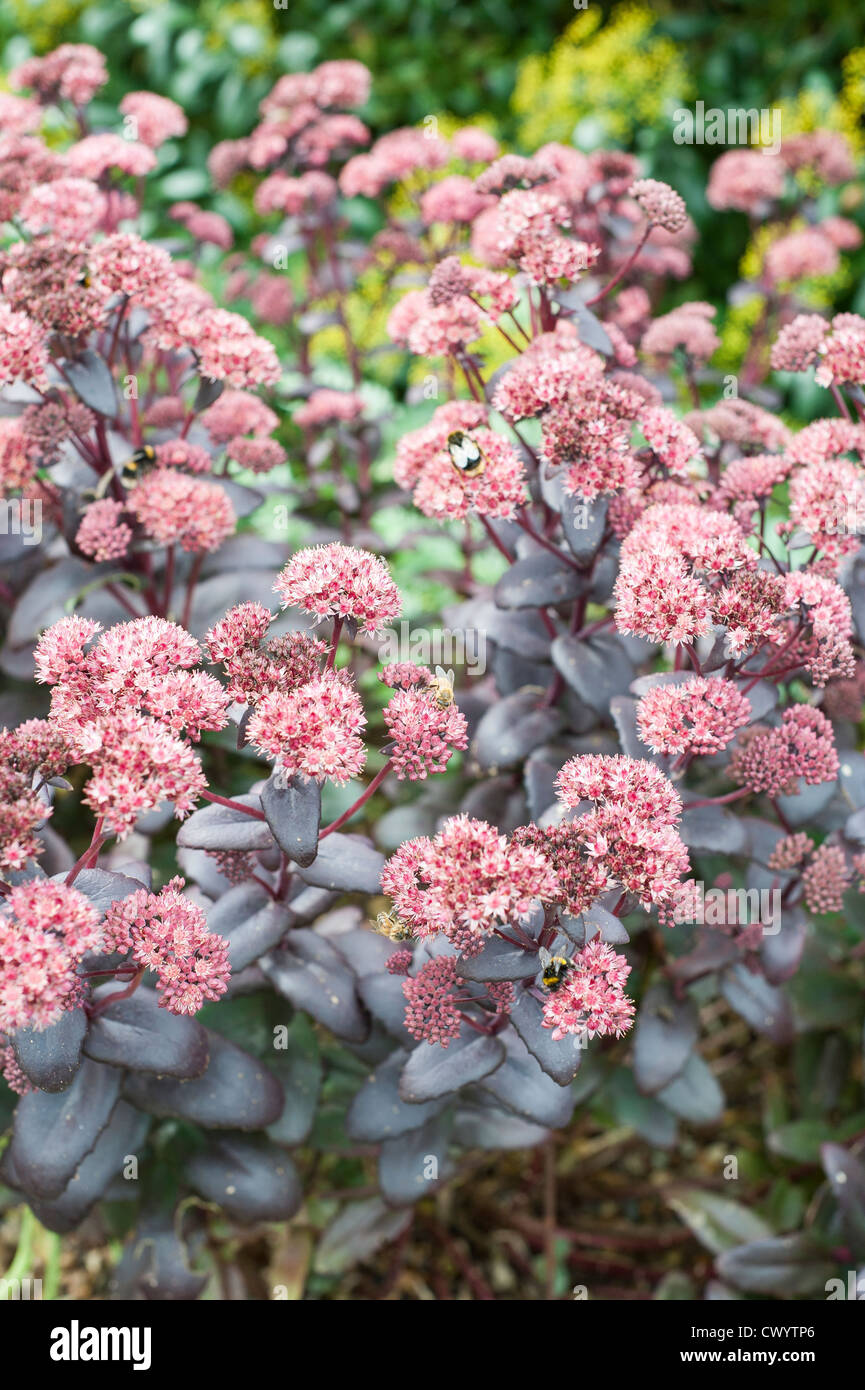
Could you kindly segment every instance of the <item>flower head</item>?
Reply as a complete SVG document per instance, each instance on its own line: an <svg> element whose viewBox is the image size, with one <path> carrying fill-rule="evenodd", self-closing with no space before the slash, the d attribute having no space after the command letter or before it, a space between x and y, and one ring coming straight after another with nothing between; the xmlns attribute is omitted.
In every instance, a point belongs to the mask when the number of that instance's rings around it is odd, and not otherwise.
<svg viewBox="0 0 865 1390"><path fill-rule="evenodd" d="M298 550L281 572L274 586L285 606L294 606L321 619L330 617L353 620L368 633L375 633L397 617L401 609L401 598L384 561L369 552L336 543Z"/></svg>
<svg viewBox="0 0 865 1390"><path fill-rule="evenodd" d="M156 973L160 1006L176 1014L194 1014L208 1001L215 1001L225 993L230 975L227 941L208 930L204 910L181 895L185 880L173 878L157 895L141 889L125 899L112 904L104 918L105 948L129 955L140 966Z"/></svg>

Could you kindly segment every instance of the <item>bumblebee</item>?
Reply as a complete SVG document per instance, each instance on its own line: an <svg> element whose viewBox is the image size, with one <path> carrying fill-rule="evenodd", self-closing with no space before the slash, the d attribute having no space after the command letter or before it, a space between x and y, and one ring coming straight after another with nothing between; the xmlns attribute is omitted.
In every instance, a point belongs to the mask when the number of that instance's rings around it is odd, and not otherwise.
<svg viewBox="0 0 865 1390"><path fill-rule="evenodd" d="M440 709L448 708L454 702L454 691L453 687L454 677L453 669L445 672L441 666L437 666L435 676L430 679L428 687L433 693L436 705Z"/></svg>
<svg viewBox="0 0 865 1390"><path fill-rule="evenodd" d="M121 465L120 480L124 488L131 489L141 478L147 466L155 461L155 450L150 444L139 448ZM85 490L82 494L82 503L87 504L104 498L112 482L117 475L113 469L109 469L103 474L95 488Z"/></svg>
<svg viewBox="0 0 865 1390"><path fill-rule="evenodd" d="M134 486L141 478L146 470L146 465L152 464L156 457L156 452L153 446L145 445L135 450L122 466L120 476L122 485L128 489Z"/></svg>
<svg viewBox="0 0 865 1390"><path fill-rule="evenodd" d="M447 438L447 446L454 469L463 477L472 478L482 475L486 466L486 458L478 443L467 433L459 430L450 433Z"/></svg>
<svg viewBox="0 0 865 1390"><path fill-rule="evenodd" d="M89 271L85 268L76 278L76 284L83 288L90 288L91 284L91 279Z"/></svg>
<svg viewBox="0 0 865 1390"><path fill-rule="evenodd" d="M400 942L410 940L412 936L411 930L395 914L386 912L379 912L375 921L375 930L394 942Z"/></svg>
<svg viewBox="0 0 865 1390"><path fill-rule="evenodd" d="M543 969L542 982L545 988L551 991L558 989L569 971L571 963L567 958L560 956L553 956L542 947L539 952L540 961Z"/></svg>

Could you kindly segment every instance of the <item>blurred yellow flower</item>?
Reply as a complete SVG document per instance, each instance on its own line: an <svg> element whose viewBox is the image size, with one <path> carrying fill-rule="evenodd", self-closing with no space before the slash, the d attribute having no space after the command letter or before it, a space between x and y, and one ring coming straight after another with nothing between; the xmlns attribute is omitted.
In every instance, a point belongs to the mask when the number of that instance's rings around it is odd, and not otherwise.
<svg viewBox="0 0 865 1390"><path fill-rule="evenodd" d="M527 149L552 140L570 143L578 123L588 117L598 124L599 137L627 143L637 129L669 120L673 109L691 94L692 85L688 77L685 60L671 40L652 34L658 18L649 7L639 4L619 4L604 26L597 6L580 13L547 55L534 55L521 63L512 100L513 111L521 118L519 134Z"/></svg>

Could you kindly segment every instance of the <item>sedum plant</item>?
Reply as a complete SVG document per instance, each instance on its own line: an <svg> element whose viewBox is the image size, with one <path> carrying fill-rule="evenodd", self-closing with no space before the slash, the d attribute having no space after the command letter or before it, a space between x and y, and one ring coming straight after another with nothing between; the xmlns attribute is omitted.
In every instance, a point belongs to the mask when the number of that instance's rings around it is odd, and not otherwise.
<svg viewBox="0 0 865 1390"><path fill-rule="evenodd" d="M541 1146L591 1104L667 1151L685 1130L720 1124L725 1094L704 1053L718 1000L779 1053L791 1048L806 1067L844 1068L862 1012L856 977L863 927L865 769L857 742L864 701L859 520L864 493L863 319L800 314L792 297L779 302L773 367L813 375L826 411L805 425L762 403L719 392L708 364L718 345L712 305L686 300L660 313L666 280L687 278L694 233L682 197L622 153L546 145L529 158L502 152L485 132L390 131L362 152L369 74L352 61L279 80L251 136L212 152L218 182L256 170L255 206L272 230L241 255L218 217L192 204L176 209L191 255L146 239L137 228L160 141L183 130L183 111L151 92L124 98L121 130L91 131L87 110L106 73L95 49L67 45L10 75L0 156L6 174L0 312L3 496L19 528L2 539L9 719L0 739L0 1039L10 1112L0 1177L51 1231L70 1232L98 1205L129 1236L116 1278L121 1297L196 1298L208 1284L212 1225L284 1222L317 1203L316 1163L360 1163L320 1239L318 1270L334 1272L408 1232L417 1203L468 1171L477 1153ZM818 1200L784 1228L686 1188L674 1208L710 1248L724 1291L810 1297L862 1250L860 1158L821 1130L807 1155ZM490 664L470 682L408 652L384 661L381 643L404 605L376 521L396 486L458 549L444 619L455 634L483 634ZM252 287L275 243L303 259L303 315L327 302L350 370L350 390L327 386L301 315L292 362L202 284L202 246L218 247L233 283ZM386 248L389 349L435 384L422 423L398 432L392 465L365 412L375 353L354 339L343 270ZM304 544L262 539L253 526L287 497ZM46 108L65 121L65 146L38 135ZM330 493L314 469L329 456L347 491ZM376 247L352 244L363 198ZM274 271L265 296L296 326ZM714 182L751 177L727 164Z"/></svg>

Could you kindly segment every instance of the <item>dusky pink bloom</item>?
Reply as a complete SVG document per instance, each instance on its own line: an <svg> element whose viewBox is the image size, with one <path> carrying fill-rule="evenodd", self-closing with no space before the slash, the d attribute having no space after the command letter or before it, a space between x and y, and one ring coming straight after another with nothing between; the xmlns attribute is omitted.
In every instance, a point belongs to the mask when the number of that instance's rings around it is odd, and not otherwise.
<svg viewBox="0 0 865 1390"><path fill-rule="evenodd" d="M631 442L633 427L644 405L639 396L602 378L581 388L570 389L567 399L543 415L543 445L545 455L552 463L566 468L564 487L568 493L581 495L587 501L602 493L609 493L633 486L637 480L637 465Z"/></svg>
<svg viewBox="0 0 865 1390"><path fill-rule="evenodd" d="M680 232L687 225L688 217L685 201L671 186L664 182L647 178L636 181L630 188L628 193L638 204L650 222L672 233Z"/></svg>
<svg viewBox="0 0 865 1390"><path fill-rule="evenodd" d="M470 224L478 214L493 203L492 197L478 192L472 179L462 175L451 175L432 185L420 198L420 207L422 219L427 226L437 222L446 223Z"/></svg>
<svg viewBox="0 0 865 1390"><path fill-rule="evenodd" d="M415 486L427 468L446 447L448 434L459 430L472 432L479 426L487 424L488 414L487 408L479 402L464 400L448 401L436 408L427 424L402 436L396 446L396 461L394 467L394 479L400 487L409 490Z"/></svg>
<svg viewBox="0 0 865 1390"><path fill-rule="evenodd" d="M0 95L0 127L6 135L25 134L35 130L41 125L43 114L37 102L31 98L20 97L3 91Z"/></svg>
<svg viewBox="0 0 865 1390"><path fill-rule="evenodd" d="M827 321L817 314L799 314L780 330L771 350L771 365L774 370L793 372L802 372L817 362L819 349L829 329Z"/></svg>
<svg viewBox="0 0 865 1390"><path fill-rule="evenodd" d="M176 876L157 895L142 889L111 905L104 919L105 944L108 949L130 955L136 964L156 974L160 1006L175 1014L193 1015L208 1001L215 1001L225 993L230 975L227 941L208 930L203 908L183 897L184 879Z"/></svg>
<svg viewBox="0 0 865 1390"><path fill-rule="evenodd" d="M728 151L720 156L712 166L706 197L715 210L732 209L755 213L783 194L785 165L781 157L758 150L743 149Z"/></svg>
<svg viewBox="0 0 865 1390"><path fill-rule="evenodd" d="M767 862L770 869L785 872L796 868L809 857L815 846L815 842L805 832L797 832L786 836L777 843Z"/></svg>
<svg viewBox="0 0 865 1390"><path fill-rule="evenodd" d="M827 130L817 130L801 133L783 141L780 156L790 170L811 169L824 181L833 186L856 178L857 168L847 137L839 132Z"/></svg>
<svg viewBox="0 0 865 1390"><path fill-rule="evenodd" d="M748 452L759 450L773 452L784 449L792 437L790 429L775 414L752 403L738 398L724 399L706 410L690 412L685 418L685 422L706 443L707 433L722 442L735 443Z"/></svg>
<svg viewBox="0 0 865 1390"><path fill-rule="evenodd" d="M739 656L750 647L756 646L767 640L778 646L785 641L785 632L779 621L789 607L784 580L781 576L761 570L737 571L712 597L712 614L714 621L725 625L728 630L727 638L732 654Z"/></svg>
<svg viewBox="0 0 865 1390"><path fill-rule="evenodd" d="M790 519L798 526L802 527L825 554L834 558L858 551L860 543L858 528L865 516L865 470L846 459L833 458L811 464L795 472L790 483Z"/></svg>
<svg viewBox="0 0 865 1390"><path fill-rule="evenodd" d="M497 386L493 398L493 406L510 420L517 421L523 418L540 415L551 407L564 404L573 394L578 400L588 393L596 394L604 375L605 365L601 356L579 341L574 326L563 320L558 323L554 332L539 335L512 364Z"/></svg>
<svg viewBox="0 0 865 1390"><path fill-rule="evenodd" d="M326 654L327 646L304 633L297 632L264 642L272 620L271 612L258 603L246 602L233 608L208 632L206 642L210 660L223 665L229 697L245 703L253 703L268 691L293 689L318 678L322 659Z"/></svg>
<svg viewBox="0 0 865 1390"><path fill-rule="evenodd" d="M105 716L82 727L76 740L77 760L91 765L92 775L86 786L83 798L97 816L103 817L106 830L121 839L130 833L139 817L166 801L173 801L176 818L182 819L191 811L207 784L199 759L185 740L172 734L159 720L138 714L124 713Z"/></svg>
<svg viewBox="0 0 865 1390"><path fill-rule="evenodd" d="M210 379L224 381L234 387L245 388L273 384L280 379L281 370L275 349L269 341L256 334L245 318L229 311L217 308L204 307L197 312L181 315L174 334L170 334L166 346L188 346L193 348L198 358L201 375Z"/></svg>
<svg viewBox="0 0 865 1390"><path fill-rule="evenodd" d="M204 447L182 438L176 438L159 444L155 448L157 466L161 468L182 468L193 474L211 472L213 461L211 456Z"/></svg>
<svg viewBox="0 0 865 1390"><path fill-rule="evenodd" d="M719 677L695 677L681 685L657 685L640 698L637 708L637 724L641 740L655 752L678 755L689 753L711 755L723 749L735 736L737 730L747 724L751 717L751 706L748 699L733 682Z"/></svg>
<svg viewBox="0 0 865 1390"><path fill-rule="evenodd" d="M259 397L248 391L228 388L224 390L213 404L201 415L201 421L214 443L225 444L235 437L250 434L260 438L268 435L279 425L278 417Z"/></svg>
<svg viewBox="0 0 865 1390"><path fill-rule="evenodd" d="M768 249L765 259L765 273L771 284L791 282L810 277L830 275L837 270L840 262L837 248L831 239L814 227L808 227L780 237Z"/></svg>
<svg viewBox="0 0 865 1390"><path fill-rule="evenodd" d="M82 996L82 985L76 969L83 956L100 945L99 913L86 896L74 887L47 879L35 879L12 888L0 902L0 1029L7 1033L26 1027L41 1031L57 1021L65 1009L76 1006Z"/></svg>
<svg viewBox="0 0 865 1390"><path fill-rule="evenodd" d="M834 383L861 385L865 380L865 321L854 315L833 318L832 332L826 336L819 348L819 361L814 379L822 386L830 386ZM853 320L853 322L839 322L839 319Z"/></svg>
<svg viewBox="0 0 865 1390"><path fill-rule="evenodd" d="M234 234L230 224L221 214L205 210L190 202L181 202L172 206L169 210L169 216L183 224L191 236L197 241L213 244L226 251L231 249L234 242Z"/></svg>
<svg viewBox="0 0 865 1390"><path fill-rule="evenodd" d="M274 760L288 776L301 774L318 782L329 780L341 784L360 774L367 754L360 734L367 720L357 692L343 680L329 674L288 691L279 689L267 692L258 700L248 725L247 739L266 756Z"/></svg>
<svg viewBox="0 0 865 1390"><path fill-rule="evenodd" d="M389 624L401 612L401 597L384 561L370 552L336 543L302 549L295 553L280 573L274 586L285 607L294 606L321 619L332 617L353 620L368 633L374 633Z"/></svg>
<svg viewBox="0 0 865 1390"><path fill-rule="evenodd" d="M561 1040L568 1036L621 1036L630 1030L636 1007L623 991L630 970L627 960L607 945L594 941L575 954L569 970L558 988L547 995L543 1007L543 1026L553 1029L553 1040Z"/></svg>
<svg viewBox="0 0 865 1390"><path fill-rule="evenodd" d="M10 85L17 89L32 88L44 104L67 100L80 107L86 106L108 79L105 60L100 51L89 44L63 44L46 55L27 60L12 71L9 76Z"/></svg>
<svg viewBox="0 0 865 1390"><path fill-rule="evenodd" d="M770 496L774 488L785 480L790 470L790 463L784 456L775 454L744 455L730 461L724 469L719 485L720 495L726 500L751 502Z"/></svg>
<svg viewBox="0 0 865 1390"><path fill-rule="evenodd" d="M690 428L664 406L643 409L639 418L639 425L646 440L660 461L671 472L680 476L688 476L692 461L703 457L698 439Z"/></svg>
<svg viewBox="0 0 865 1390"><path fill-rule="evenodd" d="M450 1041L459 1037L463 1016L454 998L461 982L457 974L457 962L455 956L440 956L425 963L415 978L405 978L402 987L407 1003L404 1020L407 1031L418 1040L447 1047Z"/></svg>
<svg viewBox="0 0 865 1390"><path fill-rule="evenodd" d="M0 302L0 385L9 385L17 381L22 381L46 391L49 385L46 373L48 362L48 350L44 331L41 326L24 313L10 309L6 304Z"/></svg>
<svg viewBox="0 0 865 1390"><path fill-rule="evenodd" d="M271 439L249 439L238 437L230 440L227 449L227 456L243 468L258 474L263 474L286 462L287 458L286 452L278 441Z"/></svg>
<svg viewBox="0 0 865 1390"><path fill-rule="evenodd" d="M415 664L411 662L393 662L383 667L379 674L379 680L390 688L398 690L409 690L417 686L428 686L432 678L432 672L428 667Z"/></svg>
<svg viewBox="0 0 865 1390"><path fill-rule="evenodd" d="M416 170L434 170L447 163L450 151L447 142L437 137L427 139L427 131L411 128L399 128L379 138L368 152L352 157L344 166L339 177L340 189L347 198L360 194L374 198L390 184L402 180Z"/></svg>
<svg viewBox="0 0 865 1390"><path fill-rule="evenodd" d="M849 219L839 216L833 216L822 219L818 225L820 232L830 240L840 250L851 250L858 249L863 240L862 232L856 224Z"/></svg>
<svg viewBox="0 0 865 1390"><path fill-rule="evenodd" d="M509 517L526 501L526 483L524 466L518 454L502 436L491 430L481 427L473 430L472 437L484 454L484 470L476 477L464 477L454 466L446 448L439 450L430 463L425 466L414 488L413 502L424 515L440 520L463 518L473 511L478 515L494 517Z"/></svg>
<svg viewBox="0 0 865 1390"><path fill-rule="evenodd" d="M41 466L47 466L56 462L61 454L63 445L74 433L86 439L93 428L95 418L91 411L80 402L64 397L58 400L49 400L41 404L27 407L18 422L30 457Z"/></svg>
<svg viewBox="0 0 865 1390"><path fill-rule="evenodd" d="M18 215L25 227L34 234L50 232L59 239L71 242L85 242L96 228L106 213L107 202L103 192L89 178L58 178L50 183L39 183L26 196Z"/></svg>
<svg viewBox="0 0 865 1390"><path fill-rule="evenodd" d="M582 800L611 805L629 816L661 825L675 825L681 817L682 807L681 798L667 777L654 764L642 759L633 759L624 755L604 755L588 754L571 758L559 772L556 784L558 793L566 808L577 808Z"/></svg>
<svg viewBox="0 0 865 1390"><path fill-rule="evenodd" d="M3 802L3 816L0 825L0 867L7 872L25 869L28 859L37 859L42 849L37 833L42 823L50 816L52 807L37 790L41 782L64 772L71 757L67 739L49 720L27 720L15 729L0 728L0 796Z"/></svg>
<svg viewBox="0 0 865 1390"><path fill-rule="evenodd" d="M535 849L512 841L485 822L461 815L448 819L434 838L423 837L405 842L385 864L381 878L382 890L392 897L398 915L420 939L442 932L462 951L480 949L484 938L498 926L516 922L527 913L534 900L554 901L559 890L555 876L545 856Z"/></svg>
<svg viewBox="0 0 865 1390"><path fill-rule="evenodd" d="M35 1090L18 1063L16 1055L11 1044L5 1047L0 1044L0 1072L10 1089L17 1094L23 1096Z"/></svg>
<svg viewBox="0 0 865 1390"><path fill-rule="evenodd" d="M569 828L607 881L619 884L625 891L635 894L644 908L666 907L679 889L681 877L689 871L689 855L675 827L681 815L681 800L671 783L652 763L623 756L581 755L566 762L557 779L557 791L565 807L578 808L582 801L594 801L594 809L578 817Z"/></svg>
<svg viewBox="0 0 865 1390"><path fill-rule="evenodd" d="M839 765L832 726L821 711L812 706L797 704L784 711L780 726L773 728L755 726L742 734L730 760L728 771L732 780L756 793L764 792L773 797L797 794L799 778L810 786L836 779Z"/></svg>
<svg viewBox="0 0 865 1390"><path fill-rule="evenodd" d="M142 177L153 171L156 166L156 157L149 145L109 132L104 132L86 136L70 147L66 154L67 166L71 175L81 179L97 181L113 170L132 177Z"/></svg>
<svg viewBox="0 0 865 1390"><path fill-rule="evenodd" d="M363 413L364 407L363 399L358 393L338 391L328 388L320 388L313 391L305 402L294 413L293 420L301 429L312 429L329 424L339 422L348 423L356 419Z"/></svg>
<svg viewBox="0 0 865 1390"><path fill-rule="evenodd" d="M495 159L500 151L498 141L486 131L477 126L469 126L458 129L452 137L451 141L454 152L458 157L470 163L485 163Z"/></svg>
<svg viewBox="0 0 865 1390"><path fill-rule="evenodd" d="M453 703L441 710L429 690L415 689L398 689L384 709L384 720L394 747L390 754L398 779L423 780L429 775L445 771L453 751L463 751L468 745L466 718Z"/></svg>
<svg viewBox="0 0 865 1390"><path fill-rule="evenodd" d="M128 494L127 508L147 534L162 545L179 544L186 551L208 552L216 550L235 530L236 516L228 494L219 484L168 469L159 469L147 474Z"/></svg>
<svg viewBox="0 0 865 1390"><path fill-rule="evenodd" d="M817 914L843 911L843 895L852 878L851 872L847 865L843 849L837 845L823 844L814 852L813 857L802 876L802 885L805 902L810 912Z"/></svg>
<svg viewBox="0 0 865 1390"><path fill-rule="evenodd" d="M671 357L677 348L681 348L697 363L706 363L721 342L711 321L716 313L715 306L701 302L689 302L654 320L644 334L640 346L644 354L664 360Z"/></svg>
<svg viewBox="0 0 865 1390"><path fill-rule="evenodd" d="M148 91L127 92L120 103L119 108L122 114L131 119L134 138L155 149L171 138L184 136L188 128L188 121L181 107L170 99Z"/></svg>
<svg viewBox="0 0 865 1390"><path fill-rule="evenodd" d="M97 563L118 559L126 555L133 536L132 528L121 520L124 510L124 503L104 498L93 503L86 508L75 537L76 544L82 552Z"/></svg>
<svg viewBox="0 0 865 1390"><path fill-rule="evenodd" d="M860 464L865 458L865 425L839 417L815 420L792 437L787 449L787 455L792 464L804 466L838 458L847 453L857 453Z"/></svg>

